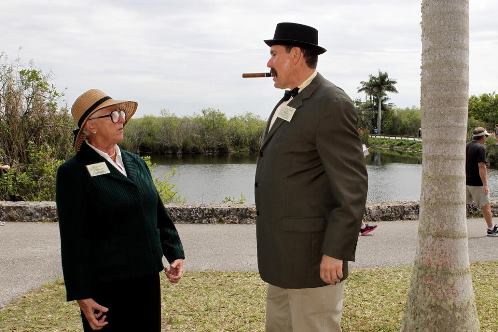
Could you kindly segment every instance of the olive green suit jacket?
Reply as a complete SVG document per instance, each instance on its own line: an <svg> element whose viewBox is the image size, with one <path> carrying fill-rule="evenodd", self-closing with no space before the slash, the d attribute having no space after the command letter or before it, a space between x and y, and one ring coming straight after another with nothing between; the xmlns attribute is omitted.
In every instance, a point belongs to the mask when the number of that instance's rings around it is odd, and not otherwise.
<svg viewBox="0 0 498 332"><path fill-rule="evenodd" d="M68 300L92 298L97 283L155 274L163 269L162 259L163 255L171 262L179 258L184 258L183 248L177 231L156 190L148 168L143 160L138 156L122 150L122 159L128 176L123 175L114 167L85 143L78 153L59 167L57 174L56 199L60 230L62 265ZM104 162L111 173L95 176L91 176L86 166Z"/></svg>
<svg viewBox="0 0 498 332"><path fill-rule="evenodd" d="M321 258L323 254L343 260L343 274L346 279L348 272L348 261L354 261L358 235L365 206L368 185L366 167L357 128L357 114L352 102L345 92L318 74L288 105L296 109L290 122L277 118L270 131L265 132L257 164L255 179L255 195L257 214L256 228L259 272L263 280L273 285L284 288L310 288L324 286L319 274ZM269 124L277 106L269 117Z"/></svg>

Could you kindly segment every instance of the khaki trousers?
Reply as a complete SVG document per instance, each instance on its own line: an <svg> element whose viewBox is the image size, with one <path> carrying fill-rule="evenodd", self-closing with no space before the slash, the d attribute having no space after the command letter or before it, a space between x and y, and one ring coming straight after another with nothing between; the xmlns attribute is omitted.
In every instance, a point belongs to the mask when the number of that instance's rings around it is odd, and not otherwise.
<svg viewBox="0 0 498 332"><path fill-rule="evenodd" d="M285 289L268 284L266 315L266 331L269 332L341 332L340 324L341 320L343 304L343 296L345 280L339 284L315 288L293 289Z"/></svg>

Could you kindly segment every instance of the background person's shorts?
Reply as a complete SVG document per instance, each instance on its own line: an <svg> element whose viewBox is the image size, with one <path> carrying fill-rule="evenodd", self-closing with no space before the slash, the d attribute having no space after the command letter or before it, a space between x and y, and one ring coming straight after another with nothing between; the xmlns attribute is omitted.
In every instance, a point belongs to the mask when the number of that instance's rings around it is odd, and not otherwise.
<svg viewBox="0 0 498 332"><path fill-rule="evenodd" d="M490 200L489 193L485 194L483 190L483 186L468 186L467 184L466 189L466 196L467 204L471 203L472 201L479 205L479 207L482 207L486 205L486 204L490 204Z"/></svg>

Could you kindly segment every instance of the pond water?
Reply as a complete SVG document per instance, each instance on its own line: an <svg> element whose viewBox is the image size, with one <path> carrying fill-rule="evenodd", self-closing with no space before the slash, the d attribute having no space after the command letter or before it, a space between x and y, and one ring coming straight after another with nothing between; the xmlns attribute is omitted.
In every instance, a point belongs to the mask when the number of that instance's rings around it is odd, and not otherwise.
<svg viewBox="0 0 498 332"><path fill-rule="evenodd" d="M174 171L174 175L169 177L169 181L174 184L179 195L184 198L187 203L221 203L225 198L230 197L238 200L242 197L247 204L254 204L253 184L256 165L256 157L231 155L226 157L192 156L175 157L153 156L152 161L158 165L153 171L155 176L163 176ZM373 203L391 201L418 201L420 196L421 174L422 167L420 158L405 156L393 156L375 152L367 157L367 167L369 178L368 202ZM498 170L489 170L489 179L492 197L498 196Z"/></svg>

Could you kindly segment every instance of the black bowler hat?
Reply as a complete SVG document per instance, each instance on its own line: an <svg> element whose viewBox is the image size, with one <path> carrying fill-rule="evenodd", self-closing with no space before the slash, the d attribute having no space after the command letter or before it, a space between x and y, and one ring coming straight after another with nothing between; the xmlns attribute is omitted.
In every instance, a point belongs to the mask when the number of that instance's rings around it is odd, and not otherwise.
<svg viewBox="0 0 498 332"><path fill-rule="evenodd" d="M315 50L319 54L326 52L325 48L318 46L318 32L315 28L305 25L296 23L284 22L282 23L278 23L276 27L273 39L265 40L264 41L268 46L277 45L292 45L301 46Z"/></svg>

